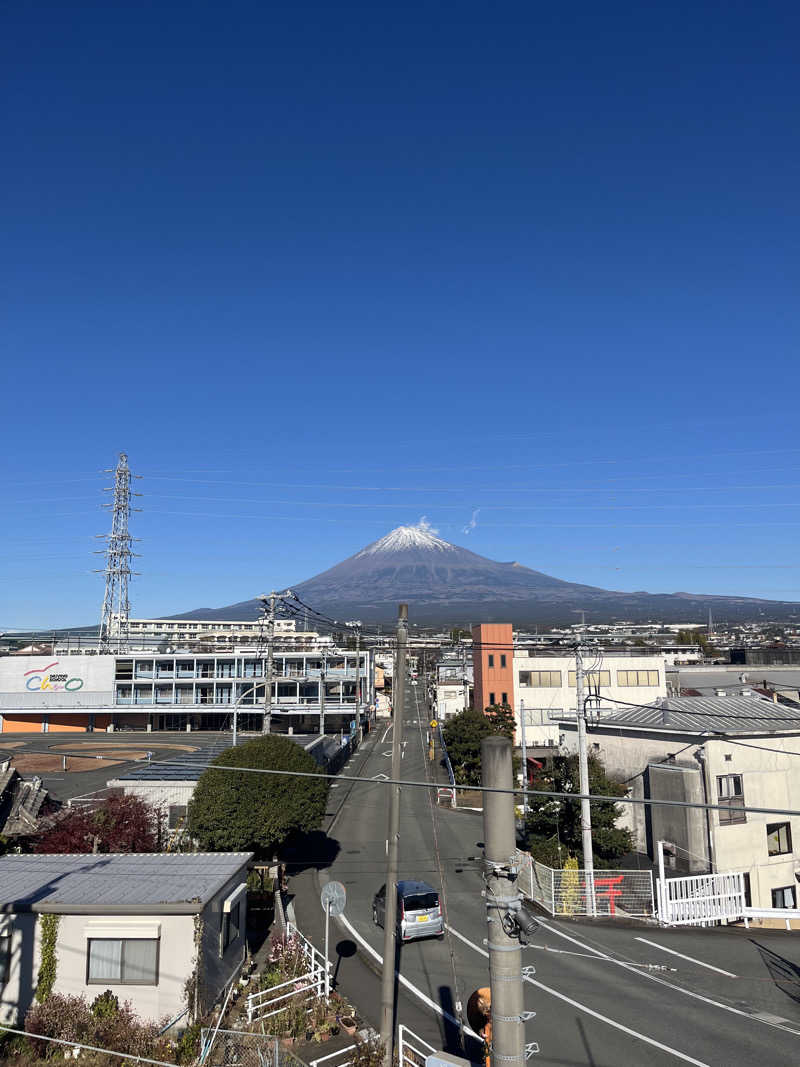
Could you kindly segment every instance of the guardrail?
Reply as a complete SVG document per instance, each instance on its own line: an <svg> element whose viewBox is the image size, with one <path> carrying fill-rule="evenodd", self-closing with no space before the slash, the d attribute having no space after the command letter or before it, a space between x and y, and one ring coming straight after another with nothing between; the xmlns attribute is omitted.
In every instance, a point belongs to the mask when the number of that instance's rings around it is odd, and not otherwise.
<svg viewBox="0 0 800 1067"><path fill-rule="evenodd" d="M745 927L749 929L749 919L754 918L779 919L785 921L787 931L792 931L791 921L800 922L800 909L760 908L746 907L743 910L743 918Z"/></svg>

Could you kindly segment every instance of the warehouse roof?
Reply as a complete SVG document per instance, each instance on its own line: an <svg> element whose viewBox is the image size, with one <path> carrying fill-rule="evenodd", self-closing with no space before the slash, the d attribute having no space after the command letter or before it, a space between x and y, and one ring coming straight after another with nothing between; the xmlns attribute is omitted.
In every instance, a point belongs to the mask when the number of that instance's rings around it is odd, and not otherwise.
<svg viewBox="0 0 800 1067"><path fill-rule="evenodd" d="M74 914L195 914L231 880L250 863L252 852L235 853L75 854L13 854L0 857L0 912L44 912Z"/></svg>
<svg viewBox="0 0 800 1067"><path fill-rule="evenodd" d="M629 707L619 706L615 711L601 711L600 725L609 726L650 728L702 733L713 732L730 733L767 733L800 731L800 711L796 712L786 706L753 697L673 697L660 700L657 704Z"/></svg>

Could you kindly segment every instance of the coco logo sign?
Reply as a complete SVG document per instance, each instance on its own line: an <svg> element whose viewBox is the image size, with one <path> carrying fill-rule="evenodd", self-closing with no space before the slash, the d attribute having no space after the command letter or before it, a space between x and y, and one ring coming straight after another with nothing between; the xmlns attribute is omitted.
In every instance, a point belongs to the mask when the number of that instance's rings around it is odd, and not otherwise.
<svg viewBox="0 0 800 1067"><path fill-rule="evenodd" d="M58 666L59 661L55 661L43 668L38 668L24 673L26 689L33 691L42 691L46 690L57 691L75 691L81 689L84 684L83 679L76 677L70 677L65 673L53 673L52 669Z"/></svg>

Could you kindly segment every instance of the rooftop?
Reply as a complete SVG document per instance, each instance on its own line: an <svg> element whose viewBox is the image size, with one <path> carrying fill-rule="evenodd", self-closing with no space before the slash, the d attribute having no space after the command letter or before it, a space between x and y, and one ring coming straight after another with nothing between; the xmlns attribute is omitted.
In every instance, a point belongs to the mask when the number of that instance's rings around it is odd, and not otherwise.
<svg viewBox="0 0 800 1067"><path fill-rule="evenodd" d="M115 775L109 776L109 781L134 781L138 782L145 781L197 781L214 759L223 752L231 747L231 740L205 745L200 751L181 753L167 758L137 762ZM319 735L295 735L286 735L301 747L308 748ZM241 740L242 745L253 738L246 735Z"/></svg>
<svg viewBox="0 0 800 1067"><path fill-rule="evenodd" d="M800 713L794 715L791 709L771 701L752 697L700 697L665 698L657 704L623 708L601 716L601 726L646 727L701 733L710 732L752 734L784 732L800 732Z"/></svg>
<svg viewBox="0 0 800 1067"><path fill-rule="evenodd" d="M155 854L55 855L12 854L0 857L0 912L37 912L95 914L122 914L195 913L245 867L252 857L252 852L237 853Z"/></svg>

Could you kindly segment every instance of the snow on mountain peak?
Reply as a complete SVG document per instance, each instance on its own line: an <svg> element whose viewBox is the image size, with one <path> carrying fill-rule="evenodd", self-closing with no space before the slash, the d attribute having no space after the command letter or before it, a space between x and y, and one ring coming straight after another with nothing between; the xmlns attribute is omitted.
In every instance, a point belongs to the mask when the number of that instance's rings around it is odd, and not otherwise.
<svg viewBox="0 0 800 1067"><path fill-rule="evenodd" d="M379 553L401 551L411 549L420 549L440 551L446 551L453 550L454 546L435 535L439 532L428 523L424 515L417 524L399 526L379 540L369 545L357 554L356 558L367 556Z"/></svg>

